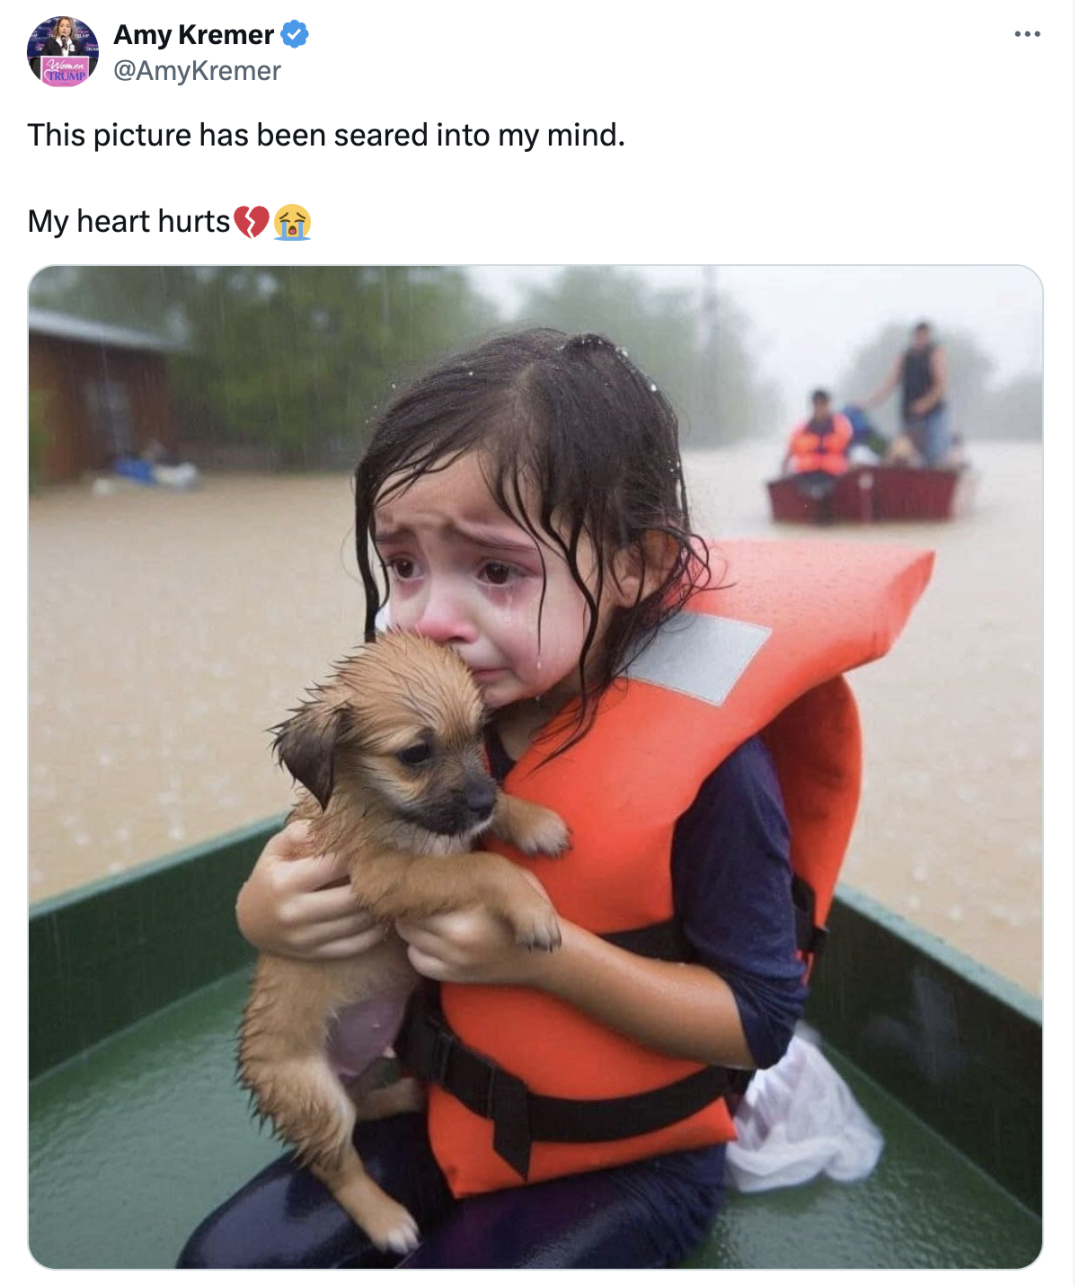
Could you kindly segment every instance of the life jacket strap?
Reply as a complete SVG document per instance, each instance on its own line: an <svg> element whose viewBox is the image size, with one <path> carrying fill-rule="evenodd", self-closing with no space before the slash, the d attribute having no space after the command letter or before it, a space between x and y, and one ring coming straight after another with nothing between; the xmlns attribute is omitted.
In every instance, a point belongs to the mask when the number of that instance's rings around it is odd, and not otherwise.
<svg viewBox="0 0 1080 1285"><path fill-rule="evenodd" d="M795 908L796 932L796 946L800 953L819 960L825 949L829 934L827 928L816 925L816 895L811 885L798 875L794 875L792 881L792 897Z"/></svg>
<svg viewBox="0 0 1080 1285"><path fill-rule="evenodd" d="M633 1095L606 1099L568 1099L531 1093L523 1081L462 1042L445 1021L435 993L420 989L413 996L396 1047L400 1059L421 1079L438 1084L476 1115L494 1121L493 1150L524 1179L528 1178L532 1142L612 1142L659 1130L694 1114L722 1096L734 1103L745 1091L751 1072L708 1066L669 1085Z"/></svg>
<svg viewBox="0 0 1080 1285"><path fill-rule="evenodd" d="M668 962L690 962L693 957L676 919L672 917L667 920L638 928L619 932L602 934L604 940L634 954Z"/></svg>
<svg viewBox="0 0 1080 1285"><path fill-rule="evenodd" d="M691 962L693 957L676 919L671 918L665 921L622 932L603 934L604 940L639 955L671 962ZM796 947L801 954L820 958L824 951L829 934L827 928L816 925L816 895L812 886L800 876L794 875L792 881L792 899L795 911Z"/></svg>
<svg viewBox="0 0 1080 1285"><path fill-rule="evenodd" d="M465 1044L445 1021L435 986L426 986L413 994L396 1046L399 1057L422 1080L439 1085L474 1113L494 1123L493 1150L523 1178L527 1180L532 1142L613 1142L651 1132L688 1118L722 1096L733 1115L753 1076L753 1071L709 1066L668 1085L634 1095L604 1099L568 1099L531 1093L524 1081ZM685 962L693 958L675 918L641 928L604 935L604 939L638 955L674 962ZM797 947L804 956L821 957L828 932L815 924L815 892L808 882L796 875L792 882Z"/></svg>

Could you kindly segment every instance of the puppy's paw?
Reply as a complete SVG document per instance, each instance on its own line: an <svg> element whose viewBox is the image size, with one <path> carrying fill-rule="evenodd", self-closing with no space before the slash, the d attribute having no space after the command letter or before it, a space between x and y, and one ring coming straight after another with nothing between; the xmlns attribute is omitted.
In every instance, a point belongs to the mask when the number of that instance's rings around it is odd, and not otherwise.
<svg viewBox="0 0 1080 1285"><path fill-rule="evenodd" d="M553 951L561 945L561 934L558 917L551 905L538 904L535 908L527 911L520 911L515 915L513 925L516 942L527 949Z"/></svg>
<svg viewBox="0 0 1080 1285"><path fill-rule="evenodd" d="M570 846L570 832L560 816L549 808L516 796L501 794L495 812L493 833L510 843L525 855L532 856L542 855L559 856Z"/></svg>
<svg viewBox="0 0 1080 1285"><path fill-rule="evenodd" d="M419 1229L412 1215L402 1206L380 1192L384 1200L377 1202L377 1207L366 1210L362 1225L373 1243L380 1249L401 1254L409 1253L420 1244Z"/></svg>
<svg viewBox="0 0 1080 1285"><path fill-rule="evenodd" d="M409 1253L418 1247L420 1242L420 1235L418 1227L411 1215L407 1215L405 1221L391 1231L388 1235L386 1245L391 1251L402 1254Z"/></svg>
<svg viewBox="0 0 1080 1285"><path fill-rule="evenodd" d="M542 855L552 857L561 856L570 846L570 832L562 818L550 809L536 805L528 819L528 824L519 837L519 848L525 855L532 856Z"/></svg>

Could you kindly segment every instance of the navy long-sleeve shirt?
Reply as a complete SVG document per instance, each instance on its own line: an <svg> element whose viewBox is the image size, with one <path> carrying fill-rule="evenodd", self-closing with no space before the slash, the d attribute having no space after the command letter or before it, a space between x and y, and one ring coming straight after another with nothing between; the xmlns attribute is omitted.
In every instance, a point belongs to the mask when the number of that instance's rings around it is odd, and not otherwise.
<svg viewBox="0 0 1080 1285"><path fill-rule="evenodd" d="M674 832L671 866L675 916L695 961L714 970L733 990L748 1045L758 1068L773 1065L784 1053L807 996L795 950L795 916L791 891L790 832L772 759L762 740L755 736L736 749L703 783L691 808L679 819ZM488 749L493 774L501 783L514 765L493 732L488 733Z"/></svg>
<svg viewBox="0 0 1080 1285"><path fill-rule="evenodd" d="M725 980L734 993L748 1045L758 1068L773 1065L784 1053L806 1000L801 964L795 954L795 916L791 890L790 835L775 769L765 744L756 736L739 747L705 780L694 803L676 826L672 857L672 877L676 916L697 962L709 967Z"/></svg>

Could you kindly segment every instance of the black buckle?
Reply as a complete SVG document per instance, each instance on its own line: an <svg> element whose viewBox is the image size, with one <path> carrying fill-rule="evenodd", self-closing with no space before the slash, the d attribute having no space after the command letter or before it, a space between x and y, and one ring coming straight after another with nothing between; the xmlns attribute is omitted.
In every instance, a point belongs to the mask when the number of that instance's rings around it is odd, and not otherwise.
<svg viewBox="0 0 1080 1285"><path fill-rule="evenodd" d="M421 1079L445 1086L449 1075L449 1065L454 1043L454 1036L439 1020L437 1016L421 1006L413 996L395 1044L396 1051L403 1064Z"/></svg>
<svg viewBox="0 0 1080 1285"><path fill-rule="evenodd" d="M815 922L816 906L816 895L811 885L798 875L794 875L792 881L792 897L795 909L796 929L796 948L805 955L820 958L824 951L828 936L828 930L823 926L818 926Z"/></svg>
<svg viewBox="0 0 1080 1285"><path fill-rule="evenodd" d="M493 1147L496 1153L523 1178L527 1178L531 1151L531 1137L529 1121L529 1094L525 1083L474 1051L465 1048L451 1029L445 1025L440 1012L414 1006L406 1019L399 1042L399 1053L405 1063L422 1079L437 1084L476 1113L493 1122ZM462 1056L454 1057L455 1049L461 1049Z"/></svg>
<svg viewBox="0 0 1080 1285"><path fill-rule="evenodd" d="M447 1084L450 1059L454 1048L454 1038L446 1028L430 1017L425 1017L424 1023L426 1042L430 1041L426 1050L425 1063L425 1076L442 1087Z"/></svg>

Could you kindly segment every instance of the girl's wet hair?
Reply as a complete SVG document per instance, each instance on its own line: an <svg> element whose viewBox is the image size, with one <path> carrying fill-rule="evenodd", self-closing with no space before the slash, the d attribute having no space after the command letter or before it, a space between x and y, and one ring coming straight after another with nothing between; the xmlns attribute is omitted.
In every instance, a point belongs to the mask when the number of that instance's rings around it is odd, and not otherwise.
<svg viewBox="0 0 1080 1285"><path fill-rule="evenodd" d="M674 411L659 390L610 340L595 334L568 335L554 329L536 329L493 339L432 369L384 409L357 470L355 487L357 556L366 598L366 637L374 636L376 613L389 597L386 570L370 551L376 503L408 488L419 476L443 470L465 455L481 451L487 483L499 508L537 541L560 552L587 604L588 626L577 670L585 695L560 752L585 734L598 699L705 580L708 568L707 546L691 530ZM623 550L638 573L636 598L630 606L613 608L604 638L598 637L599 601L603 585L613 574L613 559ZM583 537L599 552L598 583L589 586L578 560ZM647 593L646 577L661 562L659 586Z"/></svg>

